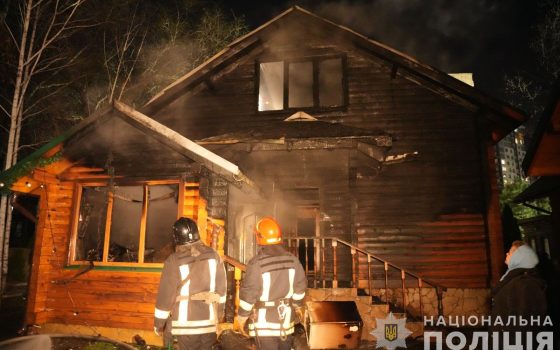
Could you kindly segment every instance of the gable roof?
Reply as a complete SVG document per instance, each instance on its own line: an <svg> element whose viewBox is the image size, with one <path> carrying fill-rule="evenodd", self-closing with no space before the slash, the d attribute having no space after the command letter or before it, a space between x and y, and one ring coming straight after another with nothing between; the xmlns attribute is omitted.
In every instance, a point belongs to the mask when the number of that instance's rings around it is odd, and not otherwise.
<svg viewBox="0 0 560 350"><path fill-rule="evenodd" d="M248 185L254 188L254 183L242 173L240 169L234 164L163 125L135 110L131 107L119 101L115 101L112 106L107 107L95 113L61 135L45 145L4 172L0 173L0 183L23 171L33 170L27 168L37 160L53 151L65 143L75 138L81 138L95 127L108 119L116 116L131 125L142 133L159 141L165 145L175 150L180 154L191 159L233 183L241 187Z"/></svg>
<svg viewBox="0 0 560 350"><path fill-rule="evenodd" d="M261 37L263 33L274 30L290 19L300 17L308 24L314 23L336 31L352 44L363 52L381 59L392 65L392 74L400 74L417 83L421 81L423 85L442 96L462 105L468 105L480 112L493 124L493 141L497 141L510 132L526 120L525 113L509 105L489 96L435 68L425 64L399 51L371 39L346 27L335 23L317 15L298 6L294 6L247 34L239 38L208 60L164 89L147 103L141 110L145 114L152 115L187 91L197 86L238 58L261 44Z"/></svg>

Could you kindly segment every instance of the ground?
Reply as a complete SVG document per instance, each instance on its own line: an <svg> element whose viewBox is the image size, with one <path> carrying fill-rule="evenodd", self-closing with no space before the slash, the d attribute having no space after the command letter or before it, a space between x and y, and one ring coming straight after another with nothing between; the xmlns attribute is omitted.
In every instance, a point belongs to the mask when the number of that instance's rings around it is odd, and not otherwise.
<svg viewBox="0 0 560 350"><path fill-rule="evenodd" d="M0 307L0 341L16 337L18 336L18 331L24 326L23 322L26 300L21 294L15 291L11 295L3 298ZM125 350L125 347L118 347L113 344L78 338L57 338L53 340L53 350ZM222 337L220 343L216 350L220 349L223 350L235 349L237 350L250 349L250 344L245 339L233 336L228 339ZM305 335L300 331L296 341L298 350L308 350L306 344ZM423 344L422 340L414 341L410 339L407 343L407 350L418 350L423 349ZM359 349L377 349L376 344L371 342L362 342ZM164 350L158 347L134 345L134 347L140 350Z"/></svg>

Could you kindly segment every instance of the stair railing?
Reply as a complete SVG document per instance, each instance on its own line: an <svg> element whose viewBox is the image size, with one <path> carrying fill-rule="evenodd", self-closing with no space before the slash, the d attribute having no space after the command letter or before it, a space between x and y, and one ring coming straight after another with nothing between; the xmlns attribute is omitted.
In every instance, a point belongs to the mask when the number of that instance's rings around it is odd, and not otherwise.
<svg viewBox="0 0 560 350"><path fill-rule="evenodd" d="M388 261L353 244L335 237L293 237L284 237L288 248L293 254L299 257L300 242L303 242L305 267L306 275L309 275L309 252L310 242L312 242L314 259L313 270L314 274L313 285L316 289L318 282L317 277L320 272L322 283L322 287L326 288L326 279L327 275L326 271L327 263L326 259L327 241L330 241L330 246L332 250L332 288L338 288L338 276L337 249L339 244L348 247L350 250L352 266L352 287L359 288L359 268L358 263L360 254L366 257L367 261L367 275L369 296L373 296L372 262L377 262L383 265L384 277L385 302L389 310L389 269L393 268L400 271L402 298L402 309L406 314L406 280L407 276L416 279L419 296L419 312L422 318L424 317L424 307L422 299L422 289L427 286L434 288L438 304L438 316L443 316L443 292L446 288L426 279L419 275ZM320 271L317 270L320 265ZM320 263L317 263L317 258Z"/></svg>
<svg viewBox="0 0 560 350"><path fill-rule="evenodd" d="M239 299L240 285L243 273L246 269L246 265L235 259L226 255L225 254L222 258L226 264L232 266L234 271L233 274L234 285L233 296L233 318L236 318L238 314L239 304ZM228 296L230 295L228 290Z"/></svg>
<svg viewBox="0 0 560 350"><path fill-rule="evenodd" d="M407 275L416 279L419 293L419 311L423 320L424 316L424 311L422 297L422 290L427 285L434 288L438 303L438 316L443 316L443 292L446 288L426 279L419 275L403 268L352 244L348 242L335 237L285 237L288 249L295 255L299 257L300 240L304 242L304 252L305 269L306 275L309 275L309 259L308 248L310 247L309 242L313 241L313 249L314 259L319 258L320 264L314 260L313 269L314 276L313 283L313 287L317 288L318 282L317 277L320 273L323 288L326 288L326 254L327 240L331 241L330 247L332 248L332 288L338 288L337 267L337 248L339 244L346 246L350 249L352 264L352 286L356 288L359 286L359 270L358 263L360 254L364 255L367 260L367 275L369 296L373 296L372 272L372 265L374 261L383 264L384 279L385 302L389 310L389 297L388 292L389 288L388 281L389 268L399 269L401 276L402 306L404 312L406 313L406 279ZM224 255L223 259L225 263L233 267L234 271L234 293L233 297L234 305L234 317L237 316L239 305L239 296L240 284L243 272L246 270L246 265L231 257Z"/></svg>

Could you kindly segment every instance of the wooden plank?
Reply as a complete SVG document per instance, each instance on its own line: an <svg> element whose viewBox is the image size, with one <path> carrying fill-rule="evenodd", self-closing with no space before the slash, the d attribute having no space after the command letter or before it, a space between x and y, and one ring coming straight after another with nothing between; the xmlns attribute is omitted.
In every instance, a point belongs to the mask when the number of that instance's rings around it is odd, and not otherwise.
<svg viewBox="0 0 560 350"><path fill-rule="evenodd" d="M152 303L146 302L126 301L120 300L114 301L108 300L100 302L99 298L82 296L83 295L72 295L73 306L78 310L82 309L91 310L97 310L101 313L105 313L138 312L149 314L154 312L155 299ZM47 308L51 308L55 309L68 307L69 304L68 295L66 299L61 298L59 299L52 299L47 296L46 304Z"/></svg>

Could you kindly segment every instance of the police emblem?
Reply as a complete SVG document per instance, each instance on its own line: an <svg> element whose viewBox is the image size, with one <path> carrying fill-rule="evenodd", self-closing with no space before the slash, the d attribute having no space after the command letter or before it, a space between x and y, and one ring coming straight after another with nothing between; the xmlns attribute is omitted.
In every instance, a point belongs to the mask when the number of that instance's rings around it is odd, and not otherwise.
<svg viewBox="0 0 560 350"><path fill-rule="evenodd" d="M384 325L385 331L385 339L389 341L394 341L398 336L398 325L396 324L386 324Z"/></svg>
<svg viewBox="0 0 560 350"><path fill-rule="evenodd" d="M385 319L376 319L377 327L370 334L374 336L377 340L376 345L377 348L384 348L388 350L393 350L400 347L406 348L406 337L413 333L406 328L406 318L396 319L391 312Z"/></svg>

